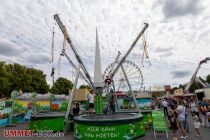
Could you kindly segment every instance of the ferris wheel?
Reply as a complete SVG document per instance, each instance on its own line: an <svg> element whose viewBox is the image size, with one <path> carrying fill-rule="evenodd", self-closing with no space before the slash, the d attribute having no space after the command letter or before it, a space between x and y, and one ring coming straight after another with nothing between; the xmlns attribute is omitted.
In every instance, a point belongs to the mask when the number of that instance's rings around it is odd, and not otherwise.
<svg viewBox="0 0 210 140"><path fill-rule="evenodd" d="M116 91L119 91L126 92L130 90L129 87L130 86L133 92L134 91L140 91L142 89L143 85L143 75L141 70L136 64L131 61L127 60L126 59L123 63L121 68L117 71L112 80L113 80L114 86ZM120 61L116 61L112 63L111 63L105 70L103 74L104 80L106 77L106 76L110 74L110 73L113 69L119 62Z"/></svg>

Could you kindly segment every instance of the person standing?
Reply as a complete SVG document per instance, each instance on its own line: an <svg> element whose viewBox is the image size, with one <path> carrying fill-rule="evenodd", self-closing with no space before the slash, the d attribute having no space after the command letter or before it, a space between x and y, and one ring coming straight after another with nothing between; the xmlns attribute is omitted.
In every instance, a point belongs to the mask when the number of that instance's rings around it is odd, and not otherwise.
<svg viewBox="0 0 210 140"><path fill-rule="evenodd" d="M186 109L182 101L180 99L178 107L176 109L177 114L178 114L177 120L178 122L178 126L182 134L183 135L179 138L186 139L187 138L186 131L184 127L185 121L185 120Z"/></svg>
<svg viewBox="0 0 210 140"><path fill-rule="evenodd" d="M112 79L108 76L106 76L106 78L104 82L108 85L110 85L112 81Z"/></svg>
<svg viewBox="0 0 210 140"><path fill-rule="evenodd" d="M110 111L109 109L110 113L114 114L115 112L115 98L113 93L112 91L109 101L109 107Z"/></svg>
<svg viewBox="0 0 210 140"><path fill-rule="evenodd" d="M172 100L171 103L170 107L171 107L172 110L175 110L177 107L177 100L174 98L170 99Z"/></svg>
<svg viewBox="0 0 210 140"><path fill-rule="evenodd" d="M80 112L80 104L77 102L76 101L73 105L73 114L74 116L78 116Z"/></svg>
<svg viewBox="0 0 210 140"><path fill-rule="evenodd" d="M189 108L187 101L185 100L183 100L183 104L185 108L185 119L184 126L185 130L189 133L190 129L189 130L188 116L188 106Z"/></svg>
<svg viewBox="0 0 210 140"><path fill-rule="evenodd" d="M28 106L28 110L24 118L25 123L24 123L26 128L24 129L28 129L29 125L29 120L30 122L31 116L35 113L32 111L32 107L30 106Z"/></svg>
<svg viewBox="0 0 210 140"><path fill-rule="evenodd" d="M164 115L167 116L168 116L168 102L164 99L162 103L162 104L164 111Z"/></svg>
<svg viewBox="0 0 210 140"><path fill-rule="evenodd" d="M28 110L24 118L25 121L29 121L30 120L33 113L31 105L30 107L29 105Z"/></svg>
<svg viewBox="0 0 210 140"><path fill-rule="evenodd" d="M208 104L204 98L200 105L200 111L202 115L202 123L203 127L206 127L207 125L207 117L206 113L208 112Z"/></svg>
<svg viewBox="0 0 210 140"><path fill-rule="evenodd" d="M196 112L197 112L196 102L195 99L192 99L191 103L190 104L190 109L191 113Z"/></svg>
<svg viewBox="0 0 210 140"><path fill-rule="evenodd" d="M171 126L170 128L173 130L173 140L178 140L177 135L178 126L177 123L177 115L174 109L169 109L168 115L168 119L170 123L170 127Z"/></svg>
<svg viewBox="0 0 210 140"><path fill-rule="evenodd" d="M90 90L90 94L89 92L88 97L89 109L89 113L92 114L93 114L94 110L94 106L95 96L94 90Z"/></svg>

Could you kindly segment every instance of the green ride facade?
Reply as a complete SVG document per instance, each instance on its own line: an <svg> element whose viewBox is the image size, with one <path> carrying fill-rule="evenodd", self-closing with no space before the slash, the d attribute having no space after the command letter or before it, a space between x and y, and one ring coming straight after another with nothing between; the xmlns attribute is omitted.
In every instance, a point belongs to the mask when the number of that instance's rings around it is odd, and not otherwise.
<svg viewBox="0 0 210 140"><path fill-rule="evenodd" d="M95 140L103 140L107 139L114 140L129 140L137 138L145 135L145 129L144 124L143 117L141 114L135 113L131 113L129 114L102 114L86 115L82 115L74 118L75 123L74 126L74 137L79 140L90 140L88 139Z"/></svg>

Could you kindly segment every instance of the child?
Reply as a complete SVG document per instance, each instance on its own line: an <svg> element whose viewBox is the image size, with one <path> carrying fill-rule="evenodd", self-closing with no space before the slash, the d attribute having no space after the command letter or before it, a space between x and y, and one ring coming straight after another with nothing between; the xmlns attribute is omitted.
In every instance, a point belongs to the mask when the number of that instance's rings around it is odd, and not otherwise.
<svg viewBox="0 0 210 140"><path fill-rule="evenodd" d="M25 129L28 129L29 125L29 120L30 122L31 116L35 113L32 111L32 107L30 106L28 106L28 110L24 118L25 122Z"/></svg>
<svg viewBox="0 0 210 140"><path fill-rule="evenodd" d="M198 112L193 112L193 122L196 133L196 136L199 137L201 136L199 128L200 128L201 122L200 123L201 119L199 117Z"/></svg>
<svg viewBox="0 0 210 140"><path fill-rule="evenodd" d="M32 110L32 107L30 106L29 105L28 110L24 118L25 121L29 121L31 119L31 115L33 115L34 114Z"/></svg>
<svg viewBox="0 0 210 140"><path fill-rule="evenodd" d="M173 131L173 140L178 140L177 135L176 137L176 133L178 129L177 120L177 116L176 112L172 109L169 109L168 115L168 119L170 123L171 128Z"/></svg>
<svg viewBox="0 0 210 140"><path fill-rule="evenodd" d="M89 92L87 99L88 97L89 107L89 113L92 114L94 113L94 109L95 95L95 91L94 90L90 90L90 94Z"/></svg>
<svg viewBox="0 0 210 140"><path fill-rule="evenodd" d="M77 102L75 102L73 106L73 114L74 116L78 116L80 112L80 104Z"/></svg>

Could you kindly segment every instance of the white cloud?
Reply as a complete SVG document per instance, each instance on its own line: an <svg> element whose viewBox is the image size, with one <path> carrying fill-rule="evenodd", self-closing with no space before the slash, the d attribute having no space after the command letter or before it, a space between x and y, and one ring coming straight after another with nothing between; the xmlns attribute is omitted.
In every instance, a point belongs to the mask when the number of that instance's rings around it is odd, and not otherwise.
<svg viewBox="0 0 210 140"><path fill-rule="evenodd" d="M19 46L13 42L9 40L2 38L0 38L0 55L5 56L9 56L20 57L21 55L24 51L28 51L28 48L20 46Z"/></svg>
<svg viewBox="0 0 210 140"><path fill-rule="evenodd" d="M93 73L95 38L95 28L98 27L99 39L101 50L103 69L111 63L117 55L117 51L121 51L123 56L137 35L141 31L144 22L149 22L150 25L146 32L147 39L150 57L152 64L151 68L145 61L145 66L142 70L144 74L145 83L157 84L158 85L180 83L189 81L190 75L180 79L173 79L173 71L180 70L189 70L192 74L199 61L210 54L209 44L210 44L209 38L210 36L209 32L210 12L209 1L205 0L201 1L181 0L174 2L167 0L158 1L138 0L123 1L119 0L97 0L93 1L87 0L63 0L59 1L55 0L35 0L31 1L25 0L14 1L14 0L1 1L0 10L0 47L0 59L9 62L16 62L40 68L48 75L48 81L50 81L50 61L52 29L55 25L55 58L56 67L61 50L63 37L52 16L57 13L65 25L79 54L84 62L90 73ZM141 62L142 46L142 42L140 39L137 45L132 52L128 59L132 59L139 66ZM70 79L69 72L64 71L71 68L66 59L62 58L65 63L63 63L61 73ZM67 51L73 61L75 59L72 52L67 44ZM209 73L209 67L200 70L203 72L198 75L204 75Z"/></svg>
<svg viewBox="0 0 210 140"><path fill-rule="evenodd" d="M178 0L174 1L168 0L163 0L163 11L166 18L170 18L175 17L189 15L196 15L202 12L203 8L199 0Z"/></svg>
<svg viewBox="0 0 210 140"><path fill-rule="evenodd" d="M173 78L182 78L187 76L191 74L190 71L182 70L177 70L170 72L173 74Z"/></svg>

